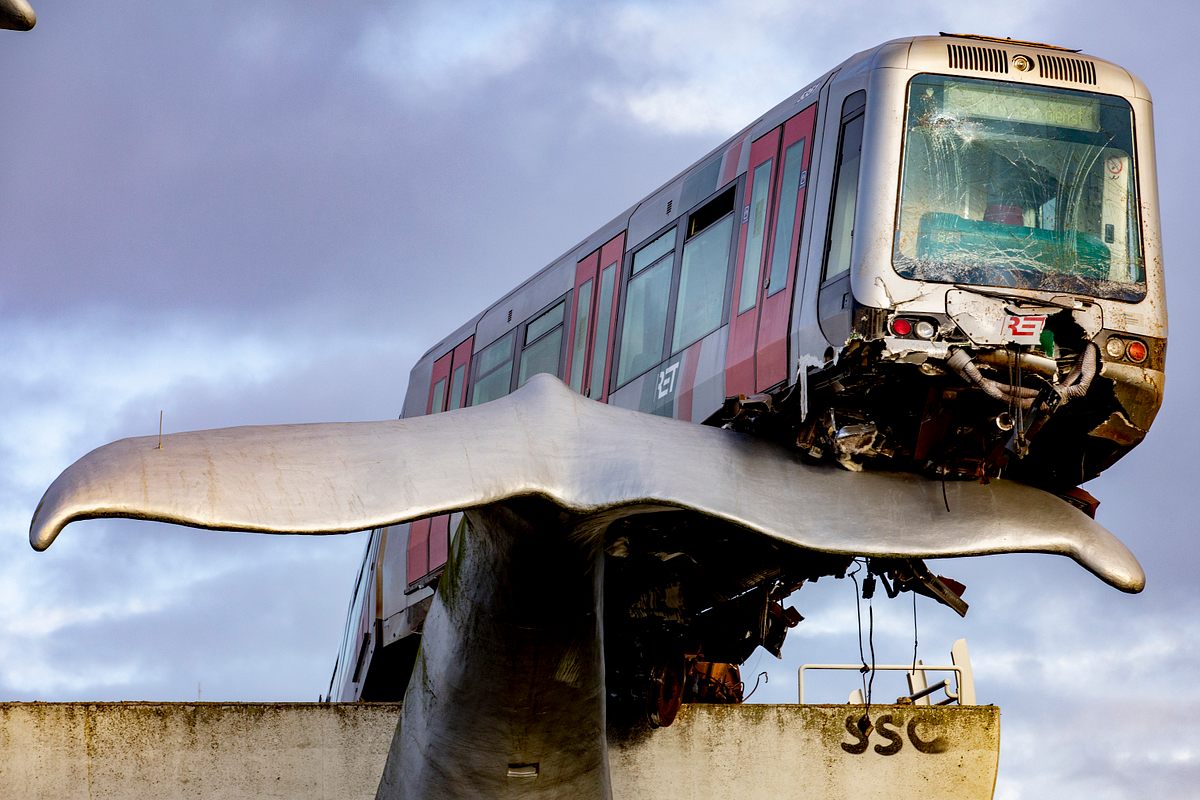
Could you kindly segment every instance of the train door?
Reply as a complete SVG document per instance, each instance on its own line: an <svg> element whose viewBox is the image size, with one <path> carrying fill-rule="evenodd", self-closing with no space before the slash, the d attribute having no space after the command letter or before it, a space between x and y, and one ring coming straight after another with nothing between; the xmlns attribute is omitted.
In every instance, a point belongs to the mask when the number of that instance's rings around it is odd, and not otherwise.
<svg viewBox="0 0 1200 800"><path fill-rule="evenodd" d="M617 291L624 240L623 232L577 263L569 331L566 374L571 388L589 397L603 402L607 400L617 304Z"/></svg>
<svg viewBox="0 0 1200 800"><path fill-rule="evenodd" d="M450 516L446 514L415 521L410 525L407 549L407 581L410 586L417 584L446 563L449 548ZM473 337L469 337L435 362L432 368L427 414L435 414L465 406L467 385L473 342Z"/></svg>
<svg viewBox="0 0 1200 800"><path fill-rule="evenodd" d="M815 104L788 121L783 127L779 164L777 174L778 198L774 208L774 223L768 265L764 272L761 290L761 306L756 345L756 389L762 392L788 380L787 332L796 282L796 267L801 234L816 108Z"/></svg>
<svg viewBox="0 0 1200 800"><path fill-rule="evenodd" d="M744 197L748 199L742 209L740 243L735 270L735 279L726 366L726 395L751 394L755 392L755 342L758 330L763 256L767 252L766 243L775 167L781 133L778 128L752 142Z"/></svg>
<svg viewBox="0 0 1200 800"><path fill-rule="evenodd" d="M749 198L742 210L741 246L735 273L734 304L727 355L726 394L764 392L788 379L787 329L796 282L796 265L801 232L816 106L812 106L752 143L745 196Z"/></svg>
<svg viewBox="0 0 1200 800"><path fill-rule="evenodd" d="M864 91L856 91L843 101L833 182L833 196L823 254L822 275L817 302L819 323L823 334L828 342L839 344L845 341L850 332L851 294L850 271L863 134L866 95Z"/></svg>

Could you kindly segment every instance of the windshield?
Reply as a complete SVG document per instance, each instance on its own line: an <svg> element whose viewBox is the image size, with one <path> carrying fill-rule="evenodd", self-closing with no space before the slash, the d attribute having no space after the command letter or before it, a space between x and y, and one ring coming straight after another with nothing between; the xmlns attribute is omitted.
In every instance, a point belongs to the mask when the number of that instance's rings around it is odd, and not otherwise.
<svg viewBox="0 0 1200 800"><path fill-rule="evenodd" d="M894 265L902 276L920 280L1060 291L1121 300L1139 300L1145 293L1137 204L1131 108L1122 98L994 81L921 74L910 83L900 206L894 249Z"/></svg>

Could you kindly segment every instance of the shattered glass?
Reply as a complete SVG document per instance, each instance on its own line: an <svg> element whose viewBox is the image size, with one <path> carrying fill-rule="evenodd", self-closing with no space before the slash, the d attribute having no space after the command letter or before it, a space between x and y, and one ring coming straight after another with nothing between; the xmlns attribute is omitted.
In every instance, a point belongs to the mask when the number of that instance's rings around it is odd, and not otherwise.
<svg viewBox="0 0 1200 800"><path fill-rule="evenodd" d="M926 75L915 77L910 86L901 193L893 262L902 277L929 281L1045 290L1132 301L1145 296L1145 278L1141 249L1131 110L1123 98L995 81Z"/></svg>

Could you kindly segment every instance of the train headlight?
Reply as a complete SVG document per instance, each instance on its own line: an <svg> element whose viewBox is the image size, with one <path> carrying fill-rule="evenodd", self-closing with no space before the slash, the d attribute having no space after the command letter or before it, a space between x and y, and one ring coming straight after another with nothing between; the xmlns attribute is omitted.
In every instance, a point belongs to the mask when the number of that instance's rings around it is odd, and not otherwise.
<svg viewBox="0 0 1200 800"><path fill-rule="evenodd" d="M935 326L930 322L926 320L920 320L915 324L914 329L917 336L922 339L929 340L933 338L936 332Z"/></svg>
<svg viewBox="0 0 1200 800"><path fill-rule="evenodd" d="M1108 356L1113 359L1119 359L1125 356L1126 346L1124 341L1115 337L1109 337L1105 344L1105 351Z"/></svg>
<svg viewBox="0 0 1200 800"><path fill-rule="evenodd" d="M1133 362L1138 363L1144 362L1147 358L1148 352L1147 346L1142 342L1138 340L1131 340L1126 347L1125 354L1128 359Z"/></svg>

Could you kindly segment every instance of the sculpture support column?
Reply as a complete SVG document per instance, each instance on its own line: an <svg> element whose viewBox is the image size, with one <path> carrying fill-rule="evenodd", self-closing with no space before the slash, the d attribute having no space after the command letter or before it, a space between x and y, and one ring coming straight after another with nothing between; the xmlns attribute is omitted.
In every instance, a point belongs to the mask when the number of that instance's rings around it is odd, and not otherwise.
<svg viewBox="0 0 1200 800"><path fill-rule="evenodd" d="M412 800L416 798L543 797L604 800L610 796L606 751L604 669L600 619L603 557L600 538L579 529L579 518L541 499L521 498L466 511L467 524L453 540L449 560L424 630L420 652L377 796L378 800Z"/></svg>

